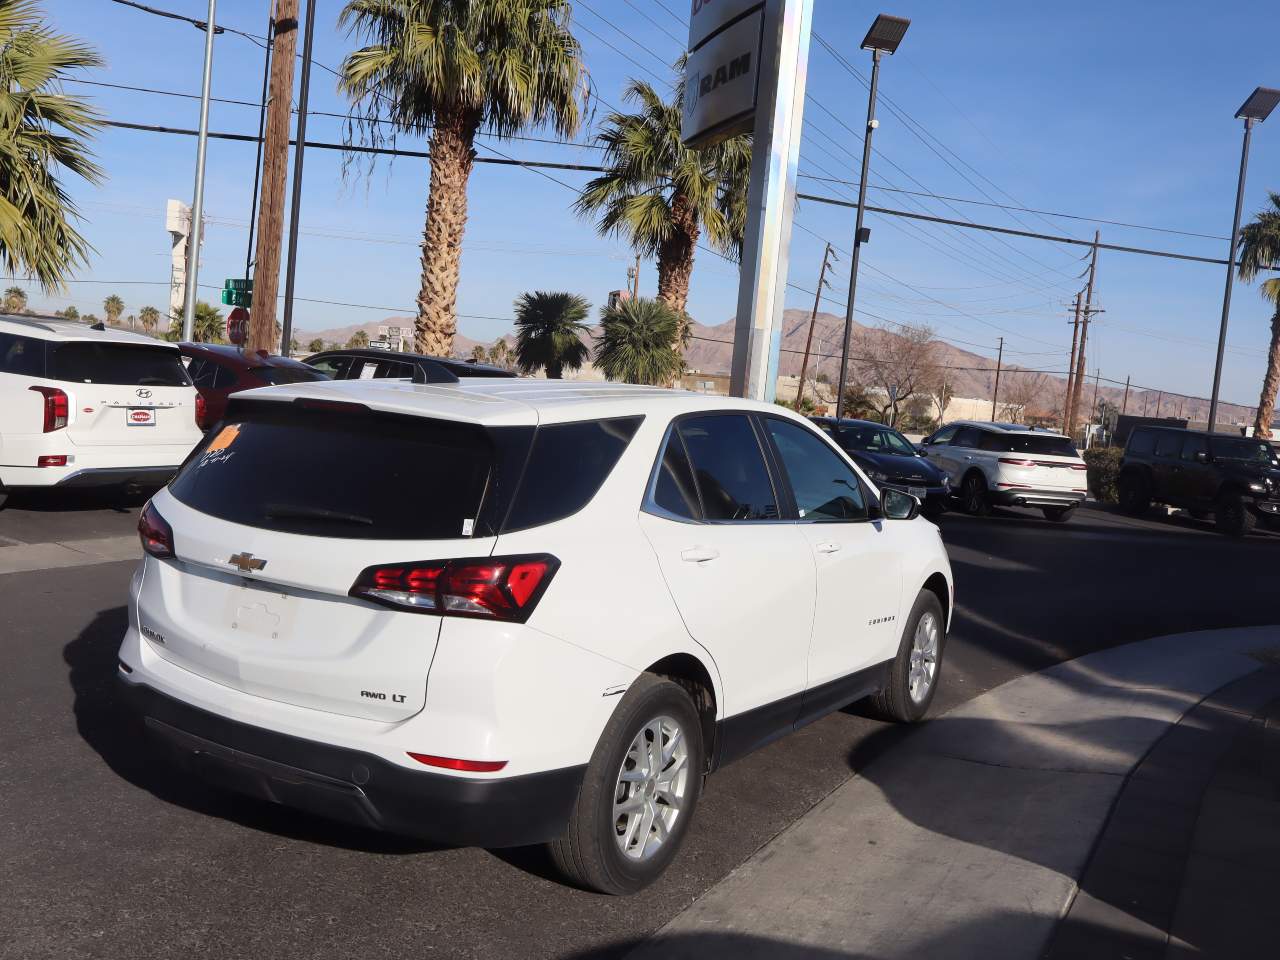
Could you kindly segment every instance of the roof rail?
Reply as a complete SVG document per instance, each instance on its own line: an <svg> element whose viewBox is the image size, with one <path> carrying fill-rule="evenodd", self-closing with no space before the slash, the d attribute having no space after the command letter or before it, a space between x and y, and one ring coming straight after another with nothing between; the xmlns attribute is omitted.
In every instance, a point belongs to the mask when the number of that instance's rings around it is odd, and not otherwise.
<svg viewBox="0 0 1280 960"><path fill-rule="evenodd" d="M412 378L413 384L450 383L459 383L459 377L444 364L427 358L420 358L414 363Z"/></svg>
<svg viewBox="0 0 1280 960"><path fill-rule="evenodd" d="M29 318L8 314L2 314L0 317L4 321L37 328L50 332L57 332L55 328L47 324Z"/></svg>

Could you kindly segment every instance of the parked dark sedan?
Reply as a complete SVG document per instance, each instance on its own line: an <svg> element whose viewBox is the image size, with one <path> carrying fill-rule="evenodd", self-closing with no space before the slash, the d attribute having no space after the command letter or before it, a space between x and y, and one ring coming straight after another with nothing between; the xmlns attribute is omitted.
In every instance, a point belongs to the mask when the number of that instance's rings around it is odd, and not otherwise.
<svg viewBox="0 0 1280 960"><path fill-rule="evenodd" d="M229 396L236 392L264 386L329 379L324 373L290 358L257 352L241 352L237 347L229 345L185 342L179 344L180 355L189 359L187 370L203 403L197 413L197 424L206 431L223 417Z"/></svg>
<svg viewBox="0 0 1280 960"><path fill-rule="evenodd" d="M950 487L947 478L937 467L921 456L915 447L897 431L883 424L862 420L813 417L812 422L829 435L861 466L878 486L895 488L910 493L922 501L924 514L936 517L945 510L950 496Z"/></svg>
<svg viewBox="0 0 1280 960"><path fill-rule="evenodd" d="M321 371L334 380L358 379L409 378L414 376L415 368L419 368L425 382L435 382L440 376L495 377L515 377L515 373L500 367L454 358L434 357L420 354L373 348L340 348L322 352L305 358L303 362Z"/></svg>

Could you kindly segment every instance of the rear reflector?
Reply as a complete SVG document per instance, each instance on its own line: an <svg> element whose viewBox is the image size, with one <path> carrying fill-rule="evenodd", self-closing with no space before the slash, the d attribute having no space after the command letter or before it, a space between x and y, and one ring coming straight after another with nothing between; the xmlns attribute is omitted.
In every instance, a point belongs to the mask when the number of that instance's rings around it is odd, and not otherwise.
<svg viewBox="0 0 1280 960"><path fill-rule="evenodd" d="M423 754L408 752L408 756L422 764L452 770L468 772L494 772L502 769L507 765L507 761L479 761L455 759Z"/></svg>
<svg viewBox="0 0 1280 960"><path fill-rule="evenodd" d="M39 393L43 396L43 432L48 433L67 427L69 412L69 402L67 394L61 389L48 387L32 386L30 390Z"/></svg>
<svg viewBox="0 0 1280 960"><path fill-rule="evenodd" d="M145 552L151 556L162 559L175 557L172 529L156 509L152 503L148 502L139 519L138 529L142 546Z"/></svg>
<svg viewBox="0 0 1280 960"><path fill-rule="evenodd" d="M464 616L523 623L527 620L559 567L559 560L548 554L445 560L381 565L364 569L348 594L402 610L443 615Z"/></svg>
<svg viewBox="0 0 1280 960"><path fill-rule="evenodd" d="M68 458L67 455L43 455L38 457L37 464L38 467L62 467L67 465Z"/></svg>

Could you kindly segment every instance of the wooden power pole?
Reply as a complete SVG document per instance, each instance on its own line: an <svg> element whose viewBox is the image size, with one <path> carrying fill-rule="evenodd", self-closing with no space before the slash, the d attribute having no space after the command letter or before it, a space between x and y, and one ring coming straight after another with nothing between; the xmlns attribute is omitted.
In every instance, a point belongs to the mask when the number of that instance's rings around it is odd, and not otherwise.
<svg viewBox="0 0 1280 960"><path fill-rule="evenodd" d="M280 278L280 261L284 226L285 190L288 168L292 101L297 42L299 0L275 0L274 48L270 71L269 98L263 148L262 190L255 258L254 281L247 350L274 352L277 302Z"/></svg>
<svg viewBox="0 0 1280 960"><path fill-rule="evenodd" d="M1003 343L1003 336L999 340L999 348L993 393L991 418L993 422L997 420L997 408L998 394L1002 363Z"/></svg>
<svg viewBox="0 0 1280 960"><path fill-rule="evenodd" d="M1071 407L1075 374L1076 357L1080 325L1081 297L1078 293L1073 302L1074 316L1073 323L1073 338L1067 373L1067 382L1063 413L1063 433L1070 433Z"/></svg>
<svg viewBox="0 0 1280 960"><path fill-rule="evenodd" d="M828 241L825 249L813 308L811 316L796 396L796 412L800 411L804 387L810 355L814 328L825 283L825 275L828 269L830 260L834 257L834 250Z"/></svg>
<svg viewBox="0 0 1280 960"><path fill-rule="evenodd" d="M1076 360L1076 367L1069 421L1068 434L1074 436L1079 414L1085 371L1088 327L1093 315L1096 311L1092 308L1092 302L1096 273L1098 244L1100 239L1100 231L1095 231L1095 239L1093 244L1086 290L1086 297L1083 313L1079 348Z"/></svg>

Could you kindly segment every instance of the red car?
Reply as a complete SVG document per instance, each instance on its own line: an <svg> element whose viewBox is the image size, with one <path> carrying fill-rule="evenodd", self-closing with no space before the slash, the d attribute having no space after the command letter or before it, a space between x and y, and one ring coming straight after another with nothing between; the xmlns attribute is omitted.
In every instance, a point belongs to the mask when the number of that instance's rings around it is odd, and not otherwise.
<svg viewBox="0 0 1280 960"><path fill-rule="evenodd" d="M244 352L227 344L179 343L179 351L187 361L187 369L202 402L197 411L197 424L206 431L223 417L229 396L236 392L264 386L331 379L328 375L306 364L281 356Z"/></svg>

